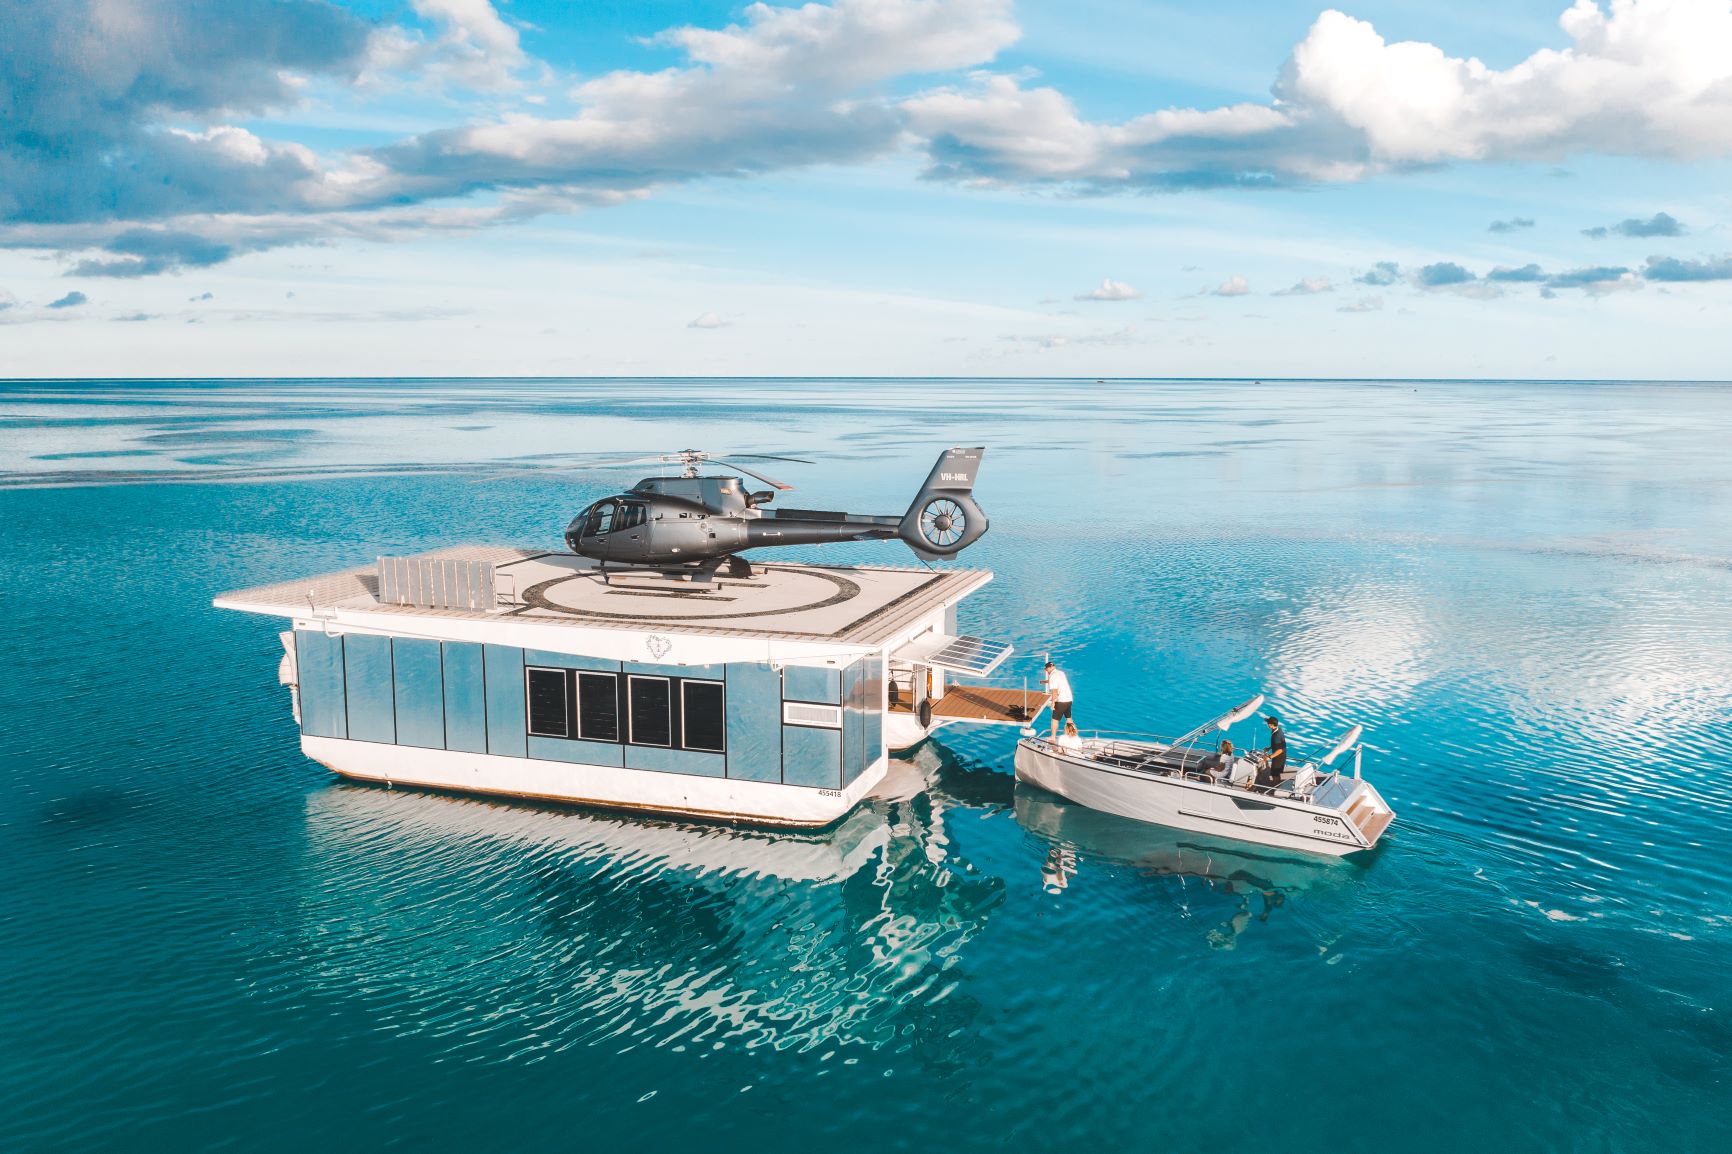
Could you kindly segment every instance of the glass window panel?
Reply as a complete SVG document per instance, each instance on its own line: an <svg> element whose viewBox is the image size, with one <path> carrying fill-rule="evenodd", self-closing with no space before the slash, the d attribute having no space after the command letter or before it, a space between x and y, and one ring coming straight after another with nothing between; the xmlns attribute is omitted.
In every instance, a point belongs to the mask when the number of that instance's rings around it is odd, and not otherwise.
<svg viewBox="0 0 1732 1154"><path fill-rule="evenodd" d="M640 677L629 677L629 700L630 739L633 744L671 746L671 684L666 678Z"/></svg>
<svg viewBox="0 0 1732 1154"><path fill-rule="evenodd" d="M612 530L617 504L609 500L597 506L592 512L585 528L584 537L605 534Z"/></svg>
<svg viewBox="0 0 1732 1154"><path fill-rule="evenodd" d="M683 705L682 724L683 745L686 749L725 752L725 716L723 683L691 680L682 682Z"/></svg>
<svg viewBox="0 0 1732 1154"><path fill-rule="evenodd" d="M527 672L529 733L542 736L570 737L567 712L567 680L565 671L559 670L530 668Z"/></svg>
<svg viewBox="0 0 1732 1154"><path fill-rule="evenodd" d="M620 722L618 704L616 675L604 673L580 672L578 676L578 701L579 735L583 740L614 742L620 741Z"/></svg>

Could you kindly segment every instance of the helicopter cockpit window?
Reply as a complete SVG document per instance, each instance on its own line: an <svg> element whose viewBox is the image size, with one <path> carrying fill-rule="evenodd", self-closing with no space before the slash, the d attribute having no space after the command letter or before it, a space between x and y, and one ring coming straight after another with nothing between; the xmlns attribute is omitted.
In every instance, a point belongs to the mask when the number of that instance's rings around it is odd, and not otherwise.
<svg viewBox="0 0 1732 1154"><path fill-rule="evenodd" d="M614 529L619 530L624 530L636 527L644 523L646 516L646 506L638 503L622 503L615 521Z"/></svg>
<svg viewBox="0 0 1732 1154"><path fill-rule="evenodd" d="M604 534L613 531L618 502L606 501L592 508L582 536L589 537Z"/></svg>

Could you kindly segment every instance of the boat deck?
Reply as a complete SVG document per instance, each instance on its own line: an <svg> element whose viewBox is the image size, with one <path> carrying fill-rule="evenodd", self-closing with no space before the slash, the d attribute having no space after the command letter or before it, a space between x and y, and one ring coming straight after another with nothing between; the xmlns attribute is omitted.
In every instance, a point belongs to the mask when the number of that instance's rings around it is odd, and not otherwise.
<svg viewBox="0 0 1732 1154"><path fill-rule="evenodd" d="M756 563L751 578L720 578L708 587L599 567L598 562L563 552L539 552L511 547L470 545L419 554L412 560L481 562L493 566L497 604L487 609L432 608L381 601L376 564L224 594L215 601L219 607L289 617L345 612L488 620L521 620L583 627L841 642L853 645L880 645L937 608L954 604L992 579L984 570Z"/></svg>
<svg viewBox="0 0 1732 1154"><path fill-rule="evenodd" d="M978 723L1015 725L1020 726L1028 724L1046 707L1047 697L1043 692L1009 688L963 685L951 685L934 704L932 714L934 720L945 719Z"/></svg>

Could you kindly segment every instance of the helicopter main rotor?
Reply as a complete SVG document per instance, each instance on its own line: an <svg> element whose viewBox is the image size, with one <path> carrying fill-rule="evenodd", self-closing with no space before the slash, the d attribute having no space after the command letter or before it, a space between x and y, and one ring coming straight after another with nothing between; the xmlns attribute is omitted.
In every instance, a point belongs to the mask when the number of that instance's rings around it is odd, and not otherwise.
<svg viewBox="0 0 1732 1154"><path fill-rule="evenodd" d="M698 479L700 467L706 462L735 469L783 492L793 491L794 487L739 463L739 459L779 461L806 464L815 463L807 459L767 454L741 454L726 458L698 449L683 449L676 452L592 463L589 467L600 468L645 463L677 464L682 467L682 479Z"/></svg>
<svg viewBox="0 0 1732 1154"><path fill-rule="evenodd" d="M652 454L616 459L583 461L580 454L540 454L533 457L517 458L521 462L506 471L518 473L582 473L587 471L650 463L681 466L680 479L694 480L699 478L701 467L706 463L733 469L762 482L781 492L792 492L795 487L742 464L740 460L777 461L805 464L814 464L810 459L768 454L733 454L726 458L703 450L684 449L672 453ZM532 464L528 462L550 459L572 462L568 464ZM475 479L472 483L487 483L494 479L490 476Z"/></svg>

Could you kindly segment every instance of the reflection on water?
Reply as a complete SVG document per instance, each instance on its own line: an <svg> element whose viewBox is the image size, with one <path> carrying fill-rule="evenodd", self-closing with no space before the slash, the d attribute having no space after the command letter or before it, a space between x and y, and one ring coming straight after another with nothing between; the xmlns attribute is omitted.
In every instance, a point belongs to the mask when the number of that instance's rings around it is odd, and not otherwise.
<svg viewBox="0 0 1732 1154"><path fill-rule="evenodd" d="M1291 896L1322 885L1347 883L1361 866L1338 859L1318 859L1146 823L1083 807L1040 788L1019 782L1015 786L1015 818L1024 829L1051 843L1040 873L1048 893L1064 891L1089 870L1118 865L1165 885L1176 910L1184 916L1218 917L1222 908L1229 910L1224 920L1205 931L1211 947L1230 950L1253 920L1264 921ZM1080 891L1076 900L1088 900Z"/></svg>
<svg viewBox="0 0 1732 1154"><path fill-rule="evenodd" d="M308 795L304 907L284 955L302 959L309 990L337 999L365 994L382 1029L401 1034L446 1031L454 1006L493 1004L501 1014L469 1025L454 1046L520 1059L575 1046L814 1050L845 1042L925 1052L963 1045L978 1006L960 987L961 949L984 925L1003 894L1002 880L958 871L941 836L944 803L927 796L869 801L834 828L818 833L780 833L570 810L550 810L372 787L334 785Z"/></svg>
<svg viewBox="0 0 1732 1154"><path fill-rule="evenodd" d="M1725 865L1732 847L1732 453L1732 388L1539 382L381 382L0 383L0 749L0 837L8 851L0 924L0 1149L544 1148L784 1150L883 1145L924 1150L1328 1150L1380 1141L1411 1150L1718 1149L1732 1125ZM1363 768L1402 816L1367 862L1302 859L1096 814L1014 784L1011 731L950 728L912 752L864 806L830 831L796 836L338 785L300 754L275 677L278 623L211 610L214 592L480 538L555 547L568 514L633 476L524 477L525 457L701 447L812 456L789 477L809 507L899 509L943 443L990 445L979 491L994 528L965 559L997 574L963 609L962 628L1014 642L1009 685L1059 654L1084 727L1177 733L1263 689L1298 749L1316 749L1359 722L1373 747ZM1245 1107L1264 1070L1316 1080L1303 1112ZM900 563L900 546L867 542L803 555L843 563Z"/></svg>

